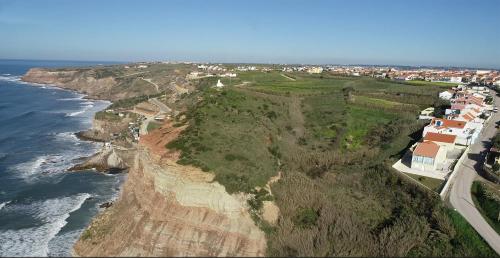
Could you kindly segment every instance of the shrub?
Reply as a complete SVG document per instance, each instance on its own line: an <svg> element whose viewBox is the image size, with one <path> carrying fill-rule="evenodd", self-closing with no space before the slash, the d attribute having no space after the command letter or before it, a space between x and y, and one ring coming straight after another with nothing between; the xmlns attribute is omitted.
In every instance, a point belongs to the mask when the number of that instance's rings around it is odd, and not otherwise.
<svg viewBox="0 0 500 258"><path fill-rule="evenodd" d="M294 222L296 226L303 228L310 228L313 226L315 226L319 217L319 213L313 209L311 208L304 208L306 209L301 209L295 217Z"/></svg>

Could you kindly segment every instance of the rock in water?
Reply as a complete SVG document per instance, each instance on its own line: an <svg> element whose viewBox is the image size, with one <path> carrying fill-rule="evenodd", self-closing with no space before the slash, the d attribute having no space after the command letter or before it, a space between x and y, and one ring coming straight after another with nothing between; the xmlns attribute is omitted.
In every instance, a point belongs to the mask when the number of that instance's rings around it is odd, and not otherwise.
<svg viewBox="0 0 500 258"><path fill-rule="evenodd" d="M111 146L106 146L99 152L92 156L88 158L82 163L74 166L68 170L73 171L77 171L89 169L95 169L99 171L104 172L112 170L112 171L123 170L128 167L121 157L116 153L115 149Z"/></svg>

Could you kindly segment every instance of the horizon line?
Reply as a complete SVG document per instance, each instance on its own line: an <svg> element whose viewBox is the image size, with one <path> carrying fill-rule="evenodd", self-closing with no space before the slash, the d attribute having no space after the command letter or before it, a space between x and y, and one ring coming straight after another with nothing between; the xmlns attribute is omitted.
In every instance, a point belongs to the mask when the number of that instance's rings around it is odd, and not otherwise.
<svg viewBox="0 0 500 258"><path fill-rule="evenodd" d="M0 56L0 61L34 61L57 62L70 62L93 63L97 63L101 62L104 63L117 64L138 63L159 62L196 63L219 64L245 64L268 65L307 65L326 66L330 65L335 66L362 66L385 67L400 67L423 68L454 68L474 70L493 70L500 71L500 67L496 68L492 67L477 67L462 65L457 66L455 65L425 65L421 64L417 65L403 64L382 64L344 63L289 63L277 62L273 63L269 62L226 62L208 61L170 60L130 60L126 61L106 60L87 60L65 59L38 59L16 58L1 58Z"/></svg>

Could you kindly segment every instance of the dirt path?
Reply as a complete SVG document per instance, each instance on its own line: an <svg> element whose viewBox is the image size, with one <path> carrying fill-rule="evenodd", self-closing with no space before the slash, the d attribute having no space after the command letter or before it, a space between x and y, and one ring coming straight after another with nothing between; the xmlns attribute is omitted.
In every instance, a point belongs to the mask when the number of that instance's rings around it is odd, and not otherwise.
<svg viewBox="0 0 500 258"><path fill-rule="evenodd" d="M305 128L304 127L305 121L304 116L302 112L301 105L301 99L297 97L292 97L289 108L289 112L291 124L293 128L293 129L298 137L303 137L305 132Z"/></svg>
<svg viewBox="0 0 500 258"><path fill-rule="evenodd" d="M284 74L279 74L282 76L287 79L288 79L292 81L296 81L297 80Z"/></svg>
<svg viewBox="0 0 500 258"><path fill-rule="evenodd" d="M147 82L151 84L155 87L157 92L160 92L159 87L157 84L152 82L151 79L145 79L142 77L140 77L142 80Z"/></svg>
<svg viewBox="0 0 500 258"><path fill-rule="evenodd" d="M135 75L147 73L148 72L135 72L137 73L133 73L121 76L115 77L116 78L123 78Z"/></svg>

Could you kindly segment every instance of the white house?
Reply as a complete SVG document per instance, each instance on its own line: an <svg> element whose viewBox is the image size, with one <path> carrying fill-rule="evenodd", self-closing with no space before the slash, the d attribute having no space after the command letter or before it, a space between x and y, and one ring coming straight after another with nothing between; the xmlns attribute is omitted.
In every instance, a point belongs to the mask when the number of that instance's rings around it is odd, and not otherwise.
<svg viewBox="0 0 500 258"><path fill-rule="evenodd" d="M450 91L446 91L439 93L439 98L447 100L450 100L453 96L454 94Z"/></svg>
<svg viewBox="0 0 500 258"><path fill-rule="evenodd" d="M458 77L450 77L450 82L457 83L461 83L462 81L462 77L456 76Z"/></svg>
<svg viewBox="0 0 500 258"><path fill-rule="evenodd" d="M443 164L446 159L446 148L442 147L436 143L431 141L423 141L425 142L418 143L413 151L412 155L411 168L424 171L435 171L439 164Z"/></svg>
<svg viewBox="0 0 500 258"><path fill-rule="evenodd" d="M424 120L429 120L433 118L434 118L434 107L429 107L421 111L420 116L419 114L419 119Z"/></svg>
<svg viewBox="0 0 500 258"><path fill-rule="evenodd" d="M432 119L430 124L425 127L424 126L423 135L424 138L428 132L444 134L451 134L457 136L456 140L456 144L464 145L468 145L474 143L483 127L482 123L471 123L463 121L452 120L437 118Z"/></svg>
<svg viewBox="0 0 500 258"><path fill-rule="evenodd" d="M447 151L445 152L452 151L453 151L455 147L455 142L458 136L450 134L445 134L429 132L424 136L424 141L431 141L437 144L441 147L442 147Z"/></svg>
<svg viewBox="0 0 500 258"><path fill-rule="evenodd" d="M319 74L323 72L323 68L321 67L313 67L309 68L307 72L311 74Z"/></svg>

